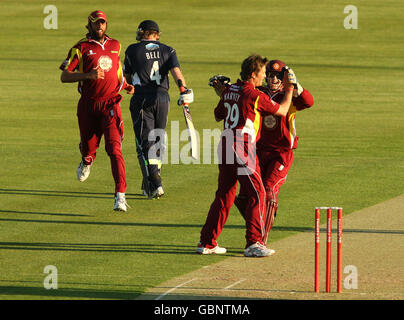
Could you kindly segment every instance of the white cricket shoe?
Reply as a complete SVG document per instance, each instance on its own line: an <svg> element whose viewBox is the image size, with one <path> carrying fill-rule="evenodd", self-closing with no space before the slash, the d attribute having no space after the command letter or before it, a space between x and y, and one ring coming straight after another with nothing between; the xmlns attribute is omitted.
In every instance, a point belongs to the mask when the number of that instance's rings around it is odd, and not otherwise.
<svg viewBox="0 0 404 320"><path fill-rule="evenodd" d="M121 211L125 212L127 211L127 207L129 207L129 206L126 201L125 194L126 193L123 193L117 192L115 199L115 202L113 210L117 211Z"/></svg>
<svg viewBox="0 0 404 320"><path fill-rule="evenodd" d="M244 256L247 257L266 257L275 254L275 250L267 248L267 247L258 242L254 243L256 244L251 245L247 248L244 251Z"/></svg>
<svg viewBox="0 0 404 320"><path fill-rule="evenodd" d="M227 252L227 249L222 247L217 246L211 249L204 247L199 241L196 251L199 254L223 254Z"/></svg>
<svg viewBox="0 0 404 320"><path fill-rule="evenodd" d="M153 191L152 192L149 196L149 199L154 199L152 198L158 199L164 195L164 191L162 187L161 186L159 187Z"/></svg>
<svg viewBox="0 0 404 320"><path fill-rule="evenodd" d="M85 181L88 177L90 173L90 171L91 165L85 165L83 161L81 161L77 169L77 177L80 182L81 182Z"/></svg>

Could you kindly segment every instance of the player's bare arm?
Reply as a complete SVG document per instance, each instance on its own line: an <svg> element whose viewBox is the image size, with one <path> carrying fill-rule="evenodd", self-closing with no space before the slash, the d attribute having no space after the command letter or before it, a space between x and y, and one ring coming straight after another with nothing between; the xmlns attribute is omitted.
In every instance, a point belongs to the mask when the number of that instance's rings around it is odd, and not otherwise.
<svg viewBox="0 0 404 320"><path fill-rule="evenodd" d="M183 75L180 68L179 67L175 67L170 70L170 71L176 83L178 84L178 80L181 80L183 86L186 87L186 83Z"/></svg>
<svg viewBox="0 0 404 320"><path fill-rule="evenodd" d="M176 82L180 90L180 96L177 102L178 105L189 104L193 102L194 101L193 90L186 87L185 80L179 67L175 67L170 70L172 75Z"/></svg>
<svg viewBox="0 0 404 320"><path fill-rule="evenodd" d="M104 79L104 70L97 66L98 67L92 69L90 72L86 73L74 72L67 70L63 70L62 74L61 75L61 82L66 83L76 82L80 81L93 80Z"/></svg>
<svg viewBox="0 0 404 320"><path fill-rule="evenodd" d="M283 81L284 87L284 91L285 93L283 98L280 104L280 108L278 110L275 114L275 115L282 116L286 116L290 107L292 100L294 88L293 84L289 82L288 74L286 73L285 72Z"/></svg>
<svg viewBox="0 0 404 320"><path fill-rule="evenodd" d="M135 87L131 84L131 75L129 73L123 72L124 78L124 83L123 90L125 90L127 94L133 95L135 91ZM128 80L129 78L129 82Z"/></svg>

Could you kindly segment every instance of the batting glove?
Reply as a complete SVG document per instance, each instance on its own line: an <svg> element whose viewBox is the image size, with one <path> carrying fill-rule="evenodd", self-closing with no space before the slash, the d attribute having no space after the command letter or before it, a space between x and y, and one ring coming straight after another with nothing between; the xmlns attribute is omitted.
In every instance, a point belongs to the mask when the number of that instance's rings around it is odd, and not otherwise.
<svg viewBox="0 0 404 320"><path fill-rule="evenodd" d="M193 90L191 89L187 89L187 90L180 94L180 96L177 102L178 105L189 104L193 102L194 100Z"/></svg>
<svg viewBox="0 0 404 320"><path fill-rule="evenodd" d="M288 79L291 84L293 84L294 88L294 92L293 95L294 97L298 97L303 91L303 87L300 85L294 72L291 68L287 67L285 67L288 73Z"/></svg>

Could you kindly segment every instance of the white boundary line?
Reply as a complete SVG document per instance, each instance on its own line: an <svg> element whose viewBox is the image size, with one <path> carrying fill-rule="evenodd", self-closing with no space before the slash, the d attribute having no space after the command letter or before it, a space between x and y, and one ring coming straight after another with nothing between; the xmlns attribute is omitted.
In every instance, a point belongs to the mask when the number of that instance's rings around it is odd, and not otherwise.
<svg viewBox="0 0 404 320"><path fill-rule="evenodd" d="M244 282L246 279L242 279L224 288L224 290L228 290L233 287L240 283Z"/></svg>
<svg viewBox="0 0 404 320"><path fill-rule="evenodd" d="M155 300L159 300L170 293L186 284L192 281L198 279L196 278L189 280L172 288L156 298Z"/></svg>

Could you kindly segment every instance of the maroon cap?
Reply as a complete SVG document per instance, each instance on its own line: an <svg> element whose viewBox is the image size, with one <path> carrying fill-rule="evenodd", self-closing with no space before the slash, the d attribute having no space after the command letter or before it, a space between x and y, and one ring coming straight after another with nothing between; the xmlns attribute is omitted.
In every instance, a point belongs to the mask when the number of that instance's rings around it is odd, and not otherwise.
<svg viewBox="0 0 404 320"><path fill-rule="evenodd" d="M105 20L107 23L107 18L105 13L102 11L97 10L97 11L92 12L88 17L88 21L91 22L95 22L101 19Z"/></svg>
<svg viewBox="0 0 404 320"><path fill-rule="evenodd" d="M267 66L267 72L281 72L282 70L286 65L283 61L279 60L270 60Z"/></svg>

